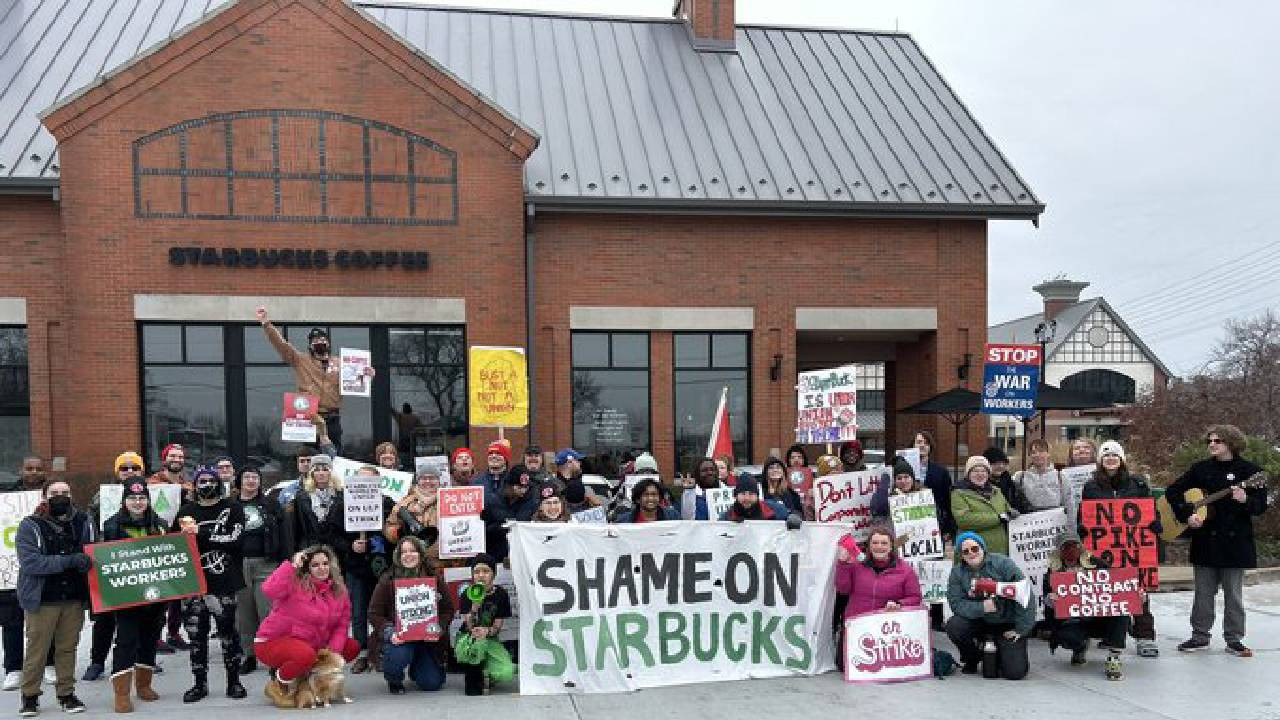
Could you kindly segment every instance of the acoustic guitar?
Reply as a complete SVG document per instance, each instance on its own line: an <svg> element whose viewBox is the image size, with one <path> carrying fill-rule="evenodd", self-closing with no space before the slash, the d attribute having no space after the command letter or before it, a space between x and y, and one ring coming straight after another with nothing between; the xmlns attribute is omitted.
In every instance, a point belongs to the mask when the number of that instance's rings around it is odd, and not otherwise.
<svg viewBox="0 0 1280 720"><path fill-rule="evenodd" d="M1265 472L1258 472L1242 483L1238 483L1207 495L1197 487L1186 491L1183 499L1194 508L1193 515L1199 516L1203 522L1210 516L1210 504L1230 495L1237 486L1249 489L1266 488L1268 477ZM1186 523L1179 521L1167 497L1163 496L1155 503L1162 527L1161 538L1167 542L1175 540L1191 527Z"/></svg>

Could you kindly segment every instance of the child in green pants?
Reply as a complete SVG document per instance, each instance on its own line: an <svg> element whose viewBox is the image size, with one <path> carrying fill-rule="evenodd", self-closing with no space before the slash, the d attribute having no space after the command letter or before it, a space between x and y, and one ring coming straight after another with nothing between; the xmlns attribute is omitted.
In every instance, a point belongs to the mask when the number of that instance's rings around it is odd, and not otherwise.
<svg viewBox="0 0 1280 720"><path fill-rule="evenodd" d="M461 638L468 635L473 648L464 652L461 647L456 654L464 669L464 690L466 695L480 695L487 692L487 684L509 683L515 676L515 667L507 650L497 638L505 619L512 616L509 596L504 589L494 584L496 564L492 556L481 553L472 560L472 584L462 594L459 608L464 617L459 639L461 646L467 643ZM483 588L482 594L472 588Z"/></svg>

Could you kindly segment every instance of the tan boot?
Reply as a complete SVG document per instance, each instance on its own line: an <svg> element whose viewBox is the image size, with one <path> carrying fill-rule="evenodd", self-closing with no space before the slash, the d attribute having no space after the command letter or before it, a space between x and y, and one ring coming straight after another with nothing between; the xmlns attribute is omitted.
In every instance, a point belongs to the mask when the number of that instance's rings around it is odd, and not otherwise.
<svg viewBox="0 0 1280 720"><path fill-rule="evenodd" d="M130 669L113 674L111 680L114 693L114 709L116 713L130 713L134 711L130 698L135 670Z"/></svg>
<svg viewBox="0 0 1280 720"><path fill-rule="evenodd" d="M148 702L157 701L159 697L152 687L152 681L154 674L154 667L143 665L135 665L134 673L136 690L138 698L143 701Z"/></svg>

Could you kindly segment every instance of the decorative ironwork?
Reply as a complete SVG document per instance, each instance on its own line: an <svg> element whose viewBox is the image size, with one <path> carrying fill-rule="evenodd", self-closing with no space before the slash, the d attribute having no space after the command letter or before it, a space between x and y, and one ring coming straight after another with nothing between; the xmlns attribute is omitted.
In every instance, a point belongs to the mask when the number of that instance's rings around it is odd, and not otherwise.
<svg viewBox="0 0 1280 720"><path fill-rule="evenodd" d="M456 225L458 216L457 153L432 140L386 123L329 111L290 109L267 109L219 113L182 122L136 139L132 145L135 217L154 219L233 220L262 222L409 225ZM333 169L332 131L346 125L360 128L359 168ZM237 209L237 182L260 184L269 180L272 193L269 213L245 211L246 201ZM222 137L223 150L218 161L192 160L192 134L212 125ZM315 156L281 157L281 128L286 122L292 130L313 133ZM270 169L250 169L236 166L238 145L255 144L259 148L270 143ZM363 213L332 212L335 189L351 187L363 190ZM167 164L148 157L150 164L142 163L148 146L176 137L176 156ZM209 199L195 195L192 185L199 180L225 178L225 198ZM298 203L309 207L297 208L283 198L282 185L286 183L315 193L316 201ZM385 196L378 202L379 190L390 190L402 212L389 212ZM401 146L393 153L373 149L386 138ZM269 120L269 128L254 128L249 121ZM424 192L434 196L431 202L422 202ZM419 167L435 169L430 173L417 173ZM289 166L315 169L283 169L286 162ZM255 136L266 130L270 137Z"/></svg>

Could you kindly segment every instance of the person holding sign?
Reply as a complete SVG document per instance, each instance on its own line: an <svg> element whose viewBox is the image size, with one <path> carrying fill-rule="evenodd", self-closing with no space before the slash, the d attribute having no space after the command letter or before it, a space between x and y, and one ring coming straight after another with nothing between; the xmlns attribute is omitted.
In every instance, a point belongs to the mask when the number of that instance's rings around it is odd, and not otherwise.
<svg viewBox="0 0 1280 720"><path fill-rule="evenodd" d="M982 456L972 456L966 461L964 477L951 492L951 508L958 531L976 533L982 537L984 548L1002 556L1008 554L1008 540L1007 523L1019 514L1009 504L1001 491L990 482L991 470L989 462Z"/></svg>
<svg viewBox="0 0 1280 720"><path fill-rule="evenodd" d="M539 503L535 512L531 518L531 522L550 523L569 523L569 515L566 511L562 496L558 493L555 486L551 484L544 484L539 487Z"/></svg>
<svg viewBox="0 0 1280 720"><path fill-rule="evenodd" d="M764 495L766 499L780 503L791 514L803 515L805 511L804 503L799 493L791 486L786 467L780 459L771 456L765 463L762 471Z"/></svg>
<svg viewBox="0 0 1280 720"><path fill-rule="evenodd" d="M1223 634L1227 652L1240 657L1252 657L1254 652L1241 642L1245 633L1245 614L1242 597L1244 570L1258 566L1251 517L1263 514L1267 508L1266 482L1245 484L1262 473L1261 468L1241 457L1246 441L1243 431L1233 425L1211 425L1204 435L1211 458L1196 463L1168 488L1166 497L1179 521L1188 524L1191 541L1190 559L1194 569L1195 593L1191 615L1192 637L1178 646L1179 651L1191 652L1207 648L1215 618L1215 598L1220 586L1224 597L1224 619ZM1209 514L1203 519L1187 499L1187 494L1195 488L1206 496L1226 492L1222 497L1208 504Z"/></svg>
<svg viewBox="0 0 1280 720"><path fill-rule="evenodd" d="M851 618L861 614L885 610L894 611L906 608L919 608L923 601L918 579L911 566L899 558L896 550L894 532L886 525L876 525L871 528L861 559L855 558L849 549L842 544L837 551L837 564L835 584L838 593L848 595L849 599L844 611L844 618Z"/></svg>
<svg viewBox="0 0 1280 720"><path fill-rule="evenodd" d="M389 543L379 531L347 529L353 519L347 515L347 506L352 504L357 489L356 480L352 479L346 492L343 505L338 511L343 514L344 532L337 548L345 570L345 579L352 606L352 634L362 649L352 667L352 672L356 674L367 672L371 665L366 649L368 645L368 609L377 580L389 564ZM373 490L382 506L376 517L384 520L391 512L393 502L378 491L376 486L380 477L377 468L365 465L359 468L353 476L373 481Z"/></svg>
<svg viewBox="0 0 1280 720"><path fill-rule="evenodd" d="M943 466L932 459L932 449L936 446L932 433L926 430L919 430L915 433L913 445L920 453L920 465L924 472L923 485L933 492L937 508L940 529L946 539L953 538L957 532L951 506L952 478L950 472Z"/></svg>
<svg viewBox="0 0 1280 720"><path fill-rule="evenodd" d="M91 542L94 527L88 515L73 506L71 485L62 480L48 480L42 491L43 499L32 514L20 522L15 539L19 568L17 596L26 618L26 645L23 662L21 717L35 717L39 712L38 701L46 658L52 646L56 673L56 695L63 712L82 713L86 706L76 697L74 676L77 646L84 621L84 609L89 599L86 575L92 565L83 547Z"/></svg>
<svg viewBox="0 0 1280 720"><path fill-rule="evenodd" d="M196 703L209 695L207 683L209 634L212 626L220 643L226 679L226 696L235 699L247 698L247 692L238 679L243 656L236 624L239 591L245 587L242 563L242 534L246 525L243 508L224 497L221 477L215 468L203 466L193 476L194 498L179 509L173 529L196 536L202 568L207 582L207 594L182 600L183 619L190 645L190 663L195 684L182 695L184 703Z"/></svg>
<svg viewBox="0 0 1280 720"><path fill-rule="evenodd" d="M166 603L156 603L118 610L114 612L116 627L111 679L114 695L114 710L118 713L133 712L130 696L135 682L138 699L148 702L158 700L159 696L152 688L152 680L156 667L156 649L164 623ZM124 486L120 510L106 521L102 533L104 542L163 535L167 532L163 522L151 508L150 494L145 483L136 479Z"/></svg>
<svg viewBox="0 0 1280 720"><path fill-rule="evenodd" d="M672 507L661 505L662 495L661 487L656 477L643 477L632 489L632 508L617 519L617 523L642 523L658 521L676 520L680 519L678 512Z"/></svg>
<svg viewBox="0 0 1280 720"><path fill-rule="evenodd" d="M707 520L712 518L706 495L706 490L712 490L722 487L718 477L718 470L716 462L710 458L703 458L697 463L693 477L683 477L682 494L680 500L680 510L681 518L687 520Z"/></svg>
<svg viewBox="0 0 1280 720"><path fill-rule="evenodd" d="M1072 651L1071 665L1084 665L1087 661L1087 650L1090 639L1095 637L1104 641L1109 652L1104 667L1107 680L1119 680L1123 678L1121 654L1124 648L1130 620L1130 616L1118 616L1087 618L1056 617L1055 603L1058 599L1053 590L1051 578L1053 573L1106 568L1108 563L1085 550L1078 534L1069 530L1058 537L1056 550L1050 555L1048 571L1043 580L1045 618L1051 633L1049 642L1051 654L1059 645Z"/></svg>
<svg viewBox="0 0 1280 720"><path fill-rule="evenodd" d="M999 584L1025 582L1022 572L1011 559L1002 554L988 553L983 535L970 531L962 531L956 539L956 562L948 579L947 600L954 615L946 622L946 633L960 653L964 674L976 673L983 656L983 640L995 643L1000 673L1008 680L1022 680L1029 671L1026 638L1034 627L1036 614L1034 605L1020 606L1015 600L998 595Z"/></svg>
<svg viewBox="0 0 1280 720"><path fill-rule="evenodd" d="M256 656L273 671L270 681L282 695L290 695L295 691L298 680L308 674L316 664L318 650L328 649L350 662L359 654L359 644L349 636L351 606L338 560L332 549L326 546L311 546L297 553L278 567L263 585L263 590L272 603L272 612L261 625L254 640Z"/></svg>
<svg viewBox="0 0 1280 720"><path fill-rule="evenodd" d="M446 681L444 668L448 645L447 633L438 630L434 640L405 640L398 631L401 608L397 604L397 580L435 578L435 588L445 588L443 577L428 557L426 545L417 537L408 536L398 541L392 555L391 567L380 579L370 602L369 616L374 628L368 652L380 655L383 674L392 695L404 694L406 671L421 691L435 691L441 689ZM453 605L447 592L435 592L436 604L435 610L437 628L447 628L452 621Z"/></svg>
<svg viewBox="0 0 1280 720"><path fill-rule="evenodd" d="M495 583L497 565L494 557L481 553L471 561L472 583L462 594L459 611L464 614L464 621L455 648L456 657L464 669L464 693L469 696L487 694L491 685L510 682L515 674L515 667L506 648L498 639L504 621L512 616L510 599L506 590Z"/></svg>
<svg viewBox="0 0 1280 720"><path fill-rule="evenodd" d="M1092 478L1082 489L1082 501L1097 500L1109 500L1123 498L1151 498L1151 491L1144 476L1130 473L1125 463L1125 452L1120 443L1112 440L1103 443L1099 451L1100 458ZM1150 609L1149 599L1144 597L1142 613L1133 618L1132 632L1137 641L1138 656L1155 658L1159 654L1154 625L1155 621ZM1149 527L1156 536L1162 531L1158 516ZM1081 524L1079 517L1076 524Z"/></svg>
<svg viewBox="0 0 1280 720"><path fill-rule="evenodd" d="M12 589L0 590L0 612L3 640L5 676L3 686L4 691L17 690L21 684L21 670L23 662L24 624L24 613L19 605L16 590ZM4 494L13 493L9 499L26 498L26 504L36 501L46 479L43 460L37 456L31 455L24 458L12 485L0 490ZM15 511L8 522L16 526L27 513L15 501Z"/></svg>
<svg viewBox="0 0 1280 720"><path fill-rule="evenodd" d="M91 613L93 627L91 635L90 661L81 679L87 682L96 681L104 675L107 656L111 649L116 631L115 612ZM141 456L137 452L127 451L117 456L113 465L116 478L121 485L127 485L143 477L145 469ZM91 500L88 513L96 530L102 527L104 518L102 514L101 501L101 490ZM117 508L107 508L108 515L113 514Z"/></svg>
<svg viewBox="0 0 1280 720"><path fill-rule="evenodd" d="M390 542L396 542L405 537L416 537L423 543L428 558L433 562L438 561L439 517L438 493L440 488L440 478L436 470L424 469L416 474L414 484L402 499L395 504L388 515L384 528L384 535Z"/></svg>
<svg viewBox="0 0 1280 720"><path fill-rule="evenodd" d="M881 482L871 500L871 512L873 517L886 519L890 516L889 496L894 495L901 495L916 492L922 489L922 484L916 478L914 470L908 462L901 458L896 458L892 467L892 483Z"/></svg>

